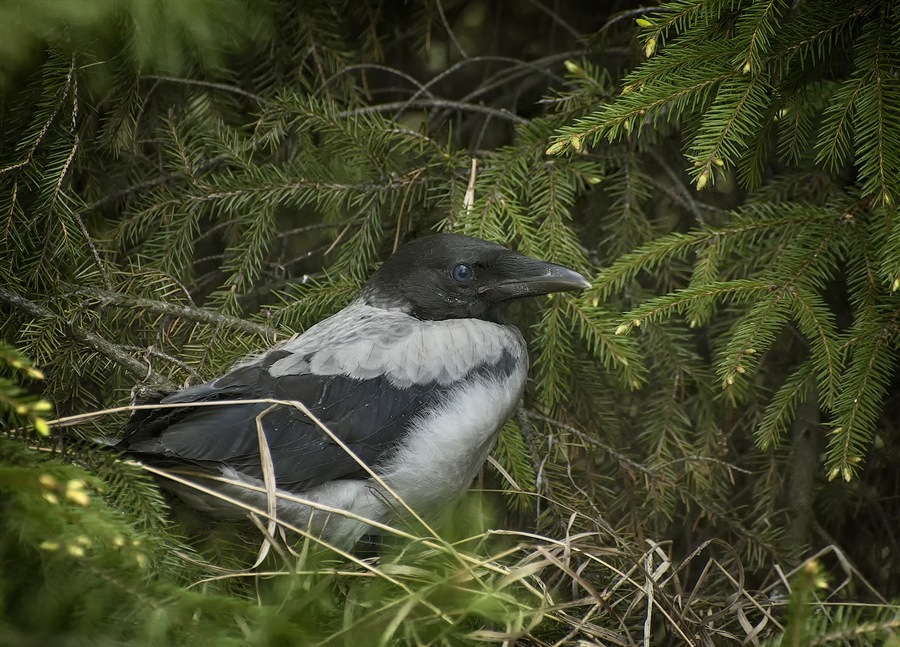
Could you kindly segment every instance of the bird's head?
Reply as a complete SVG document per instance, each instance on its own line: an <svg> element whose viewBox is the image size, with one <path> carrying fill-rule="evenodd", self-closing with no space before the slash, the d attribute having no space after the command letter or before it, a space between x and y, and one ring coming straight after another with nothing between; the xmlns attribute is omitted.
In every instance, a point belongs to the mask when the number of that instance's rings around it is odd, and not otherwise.
<svg viewBox="0 0 900 647"><path fill-rule="evenodd" d="M369 305L402 310L422 320L441 320L459 318L475 318L496 321L501 319L503 305L512 299L587 288L591 285L582 275L566 267L522 255L497 244L458 234L439 234L418 239L404 245L375 272L360 293L360 298Z"/></svg>

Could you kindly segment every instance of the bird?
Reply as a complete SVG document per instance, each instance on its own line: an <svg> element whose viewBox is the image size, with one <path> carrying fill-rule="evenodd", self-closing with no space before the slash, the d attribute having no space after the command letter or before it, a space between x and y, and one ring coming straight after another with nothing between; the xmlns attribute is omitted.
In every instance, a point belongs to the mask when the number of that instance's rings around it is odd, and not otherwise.
<svg viewBox="0 0 900 647"><path fill-rule="evenodd" d="M351 550L363 536L381 534L383 527L409 517L408 508L425 520L439 521L456 505L484 464L501 430L524 393L529 359L521 331L507 322L507 304L521 298L587 288L591 284L575 270L518 253L499 244L459 234L444 233L420 237L402 245L371 276L348 306L297 335L239 363L218 378L158 398L165 407L134 412L115 448L149 465L177 467L182 481L197 482L203 489L177 481L163 484L190 507L221 520L247 519L243 506L266 511L265 471L257 419L263 428L278 495L275 517L341 550ZM333 434L334 439L298 408L259 400L299 401Z"/></svg>

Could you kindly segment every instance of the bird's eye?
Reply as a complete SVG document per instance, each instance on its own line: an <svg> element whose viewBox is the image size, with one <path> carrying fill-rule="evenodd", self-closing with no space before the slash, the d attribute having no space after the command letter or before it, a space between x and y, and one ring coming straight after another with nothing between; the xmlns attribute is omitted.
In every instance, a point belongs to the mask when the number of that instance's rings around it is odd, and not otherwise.
<svg viewBox="0 0 900 647"><path fill-rule="evenodd" d="M457 282L465 284L472 280L474 273L472 268L464 264L460 264L455 267L452 272L452 276Z"/></svg>

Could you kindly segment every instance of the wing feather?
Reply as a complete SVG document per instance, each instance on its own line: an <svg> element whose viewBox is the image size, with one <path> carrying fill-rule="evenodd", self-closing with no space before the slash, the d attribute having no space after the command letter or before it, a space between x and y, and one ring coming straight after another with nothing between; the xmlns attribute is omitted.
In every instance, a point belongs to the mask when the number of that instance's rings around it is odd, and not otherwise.
<svg viewBox="0 0 900 647"><path fill-rule="evenodd" d="M186 389L161 399L162 404L212 402L239 399L260 399L299 400L361 459L374 469L392 453L412 419L442 392L451 387L434 383L398 388L385 376L362 380L336 375L303 374L274 378L258 363L245 366L209 383ZM119 448L140 454L143 460L155 458L185 462L209 469L228 467L246 475L262 478L256 418L272 405L265 403L160 409L157 421L145 415L138 429L126 429L126 438L119 444ZM297 408L283 405L265 414L262 423L274 464L277 486L282 489L298 492L334 479L365 478L366 474L357 462Z"/></svg>

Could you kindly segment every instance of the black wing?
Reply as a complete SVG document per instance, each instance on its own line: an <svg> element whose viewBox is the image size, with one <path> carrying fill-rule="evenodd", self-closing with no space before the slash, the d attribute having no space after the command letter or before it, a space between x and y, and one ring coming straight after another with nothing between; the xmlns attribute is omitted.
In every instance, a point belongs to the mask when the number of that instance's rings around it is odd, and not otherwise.
<svg viewBox="0 0 900 647"><path fill-rule="evenodd" d="M166 404L262 399L299 400L360 458L373 468L390 455L412 420L437 397L451 387L430 383L398 389L384 376L359 380L340 375L326 376L307 374L272 377L266 368L285 354L276 352L265 357L264 361L239 368L220 378L164 397L159 402ZM225 466L247 475L262 479L256 418L272 405L265 403L160 409L134 417L126 428L126 435L117 447L138 455L144 461L185 462L215 471ZM265 415L262 422L273 463L278 487L290 491L301 491L334 479L366 477L366 473L349 455L298 409L290 406L281 406Z"/></svg>

